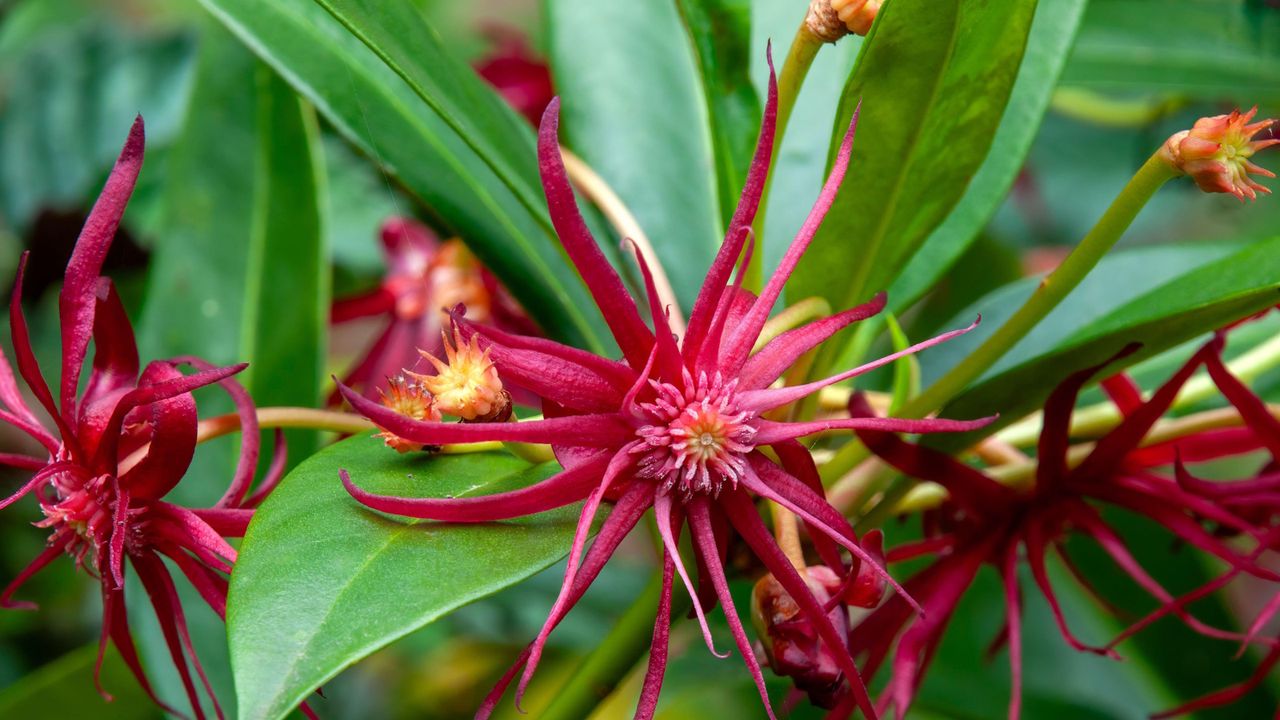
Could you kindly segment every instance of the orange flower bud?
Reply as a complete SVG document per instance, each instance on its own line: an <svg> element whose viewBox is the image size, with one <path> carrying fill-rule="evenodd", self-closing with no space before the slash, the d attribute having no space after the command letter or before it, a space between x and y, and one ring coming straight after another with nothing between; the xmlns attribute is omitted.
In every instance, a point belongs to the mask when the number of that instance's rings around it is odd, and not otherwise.
<svg viewBox="0 0 1280 720"><path fill-rule="evenodd" d="M442 333L447 363L424 351L419 351L422 357L430 362L437 371L435 375L421 375L411 372L434 397L436 408L442 413L456 416L465 421L479 421L483 422L505 420L510 415L510 399L491 360L487 349L481 350L478 336L474 336L467 343L455 327L452 342L447 333Z"/></svg>
<svg viewBox="0 0 1280 720"><path fill-rule="evenodd" d="M828 0L829 4L846 27L850 33L865 36L869 31L881 7L883 0Z"/></svg>
<svg viewBox="0 0 1280 720"><path fill-rule="evenodd" d="M1167 140L1160 152L1160 156L1177 171L1189 175L1204 192L1231 193L1242 201L1256 199L1257 192L1270 193L1269 189L1252 179L1250 174L1273 178L1275 174L1253 163L1249 158L1258 150L1280 143L1280 139L1252 140L1253 136L1272 125L1276 121L1269 119L1250 124L1257 111L1256 106L1244 114L1237 110L1229 114L1202 118L1189 130L1176 133Z"/></svg>
<svg viewBox="0 0 1280 720"><path fill-rule="evenodd" d="M436 408L432 397L421 384L409 380L404 375L387 379L388 390L379 389L382 405L413 420L425 420L436 421L440 420L440 413ZM376 436L382 438L387 446L401 453L421 450L425 445L404 439L385 430Z"/></svg>

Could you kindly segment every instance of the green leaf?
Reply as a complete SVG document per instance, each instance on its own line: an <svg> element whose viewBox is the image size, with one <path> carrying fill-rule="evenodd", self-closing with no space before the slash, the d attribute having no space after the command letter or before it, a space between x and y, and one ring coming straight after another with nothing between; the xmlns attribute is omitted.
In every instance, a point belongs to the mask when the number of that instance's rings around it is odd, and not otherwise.
<svg viewBox="0 0 1280 720"><path fill-rule="evenodd" d="M415 84L444 108L463 108L449 118L464 116L486 133L485 138L461 137L406 80L322 8L310 0L283 0L266 4L250 0L200 0L203 5L308 100L345 137L423 204L437 226L463 237L486 265L494 270L548 333L573 344L602 350L603 322L574 269L567 263L541 212L535 215L521 198L533 190L514 191L472 147L502 149L505 162L533 163L528 129L512 124L511 137L494 140L489 123L504 123L505 114L493 119L492 92L476 86L467 69L441 75L467 74L467 78L437 79L448 87L461 86L463 96L444 103L417 73ZM406 18L405 33L431 32L418 18ZM402 57L396 66L408 76L413 68ZM385 53L406 50L397 44L379 48ZM419 38L424 47L438 43L434 38ZM389 7L407 3L388 3L387 13L409 12ZM377 11L369 10L373 18L384 18ZM446 61L445 67L457 69L455 62ZM527 173L516 175L516 186Z"/></svg>
<svg viewBox="0 0 1280 720"><path fill-rule="evenodd" d="M889 286L910 258L955 205L987 155L1015 80L1036 4L1019 0L996 0L980 3L951 0L897 0L884 6L866 42L843 95L833 145L837 144L857 104L863 103L851 165L840 193L791 283L791 297L823 296L838 310L865 300L875 291Z"/></svg>
<svg viewBox="0 0 1280 720"><path fill-rule="evenodd" d="M330 305L328 256L323 225L324 172L318 129L313 111L275 73L263 68L259 75L257 167L259 181L249 255L242 347L243 356L253 359L242 380L258 406L313 406L321 402ZM316 446L316 433L308 431L291 431L287 438L292 463L311 454Z"/></svg>
<svg viewBox="0 0 1280 720"><path fill-rule="evenodd" d="M984 416L999 411L1000 419L980 432L986 435L1034 410L1069 373L1107 360L1129 343L1141 343L1140 350L1110 367L1112 371L1123 368L1257 311L1280 302L1280 238L1254 244L1217 261L1197 267L1123 305L1013 367L983 379L942 410L942 416L959 418ZM940 444L956 448L974 440L972 433L943 439ZM1120 282L1137 281L1132 274Z"/></svg>
<svg viewBox="0 0 1280 720"><path fill-rule="evenodd" d="M114 701L106 702L95 689L93 673L98 651L98 644L94 643L67 653L0 691L0 717L28 720L60 720L64 718L93 718L97 720L152 720L160 717L160 711L149 699L112 645L107 649L101 673L102 687L113 695Z"/></svg>
<svg viewBox="0 0 1280 720"><path fill-rule="evenodd" d="M935 228L889 287L889 306L900 311L910 306L940 279L971 244L1005 198L1020 169L1035 137L1071 47L1087 0L1058 0L1037 5L1022 62L990 150L958 202L940 225Z"/></svg>
<svg viewBox="0 0 1280 720"><path fill-rule="evenodd" d="M684 307L691 306L722 235L707 111L697 85L698 71L672 2L599 2L595 0L548 0L549 54L557 89L563 97L561 140L591 166L625 202L654 246Z"/></svg>
<svg viewBox="0 0 1280 720"><path fill-rule="evenodd" d="M750 77L752 56L751 33L751 3L746 0L677 0L677 6L694 50L694 57L701 75L701 87L709 117L711 138L715 162L721 224L727 225L734 211L751 160L760 123L761 106Z"/></svg>
<svg viewBox="0 0 1280 720"><path fill-rule="evenodd" d="M1104 89L1182 92L1215 99L1225 95L1240 95L1243 102L1280 98L1280 13L1262 3L1249 0L1201 0L1197 2L1170 3L1159 0L1110 0L1092 3L1086 13L1080 36L1063 77L1063 83L1093 86Z"/></svg>
<svg viewBox="0 0 1280 720"><path fill-rule="evenodd" d="M289 474L256 514L245 539L232 577L228 613L228 627L241 719L268 720L280 718L323 683L357 660L459 607L526 578L556 561L568 551L576 523L573 507L508 522L464 525L444 524L385 517L360 506L338 482L338 469L350 469L354 481L371 491L386 494L445 497L490 494L529 485L558 471L555 463L533 466L504 453L453 455L399 455L366 434L341 442L315 455Z"/></svg>

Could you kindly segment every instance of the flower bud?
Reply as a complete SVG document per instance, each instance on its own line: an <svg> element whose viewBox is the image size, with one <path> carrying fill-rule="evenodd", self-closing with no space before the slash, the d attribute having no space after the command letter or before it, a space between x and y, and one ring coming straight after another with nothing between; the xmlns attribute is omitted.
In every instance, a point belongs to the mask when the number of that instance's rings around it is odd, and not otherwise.
<svg viewBox="0 0 1280 720"><path fill-rule="evenodd" d="M836 13L839 19L846 27L848 32L858 35L865 36L869 31L881 7L883 0L828 0L830 6Z"/></svg>
<svg viewBox="0 0 1280 720"><path fill-rule="evenodd" d="M413 420L427 420L436 421L440 420L440 413L436 408L431 396L421 384L410 381L403 375L387 379L387 390L378 389L382 404L386 407ZM401 453L423 450L424 445L400 437L384 429L377 437L382 438L387 446Z"/></svg>
<svg viewBox="0 0 1280 720"><path fill-rule="evenodd" d="M487 349L480 350L478 336L473 336L469 342L465 341L455 326L451 343L448 333L442 333L447 363L424 351L419 351L423 358L429 361L437 371L435 375L421 375L411 372L433 396L436 408L442 413L459 417L464 421L483 422L504 421L510 417L511 401L491 360Z"/></svg>
<svg viewBox="0 0 1280 720"><path fill-rule="evenodd" d="M1232 193L1242 201L1256 199L1257 192L1270 193L1269 189L1252 179L1249 174L1276 177L1273 173L1253 163L1249 158L1258 150L1280 143L1280 139L1252 140L1253 136L1272 125L1275 120L1264 120L1250 124L1257 111L1256 106L1244 114L1237 110L1229 114L1202 118L1196 121L1191 129L1176 133L1168 139L1160 151L1160 157L1177 171L1190 176L1204 192Z"/></svg>
<svg viewBox="0 0 1280 720"><path fill-rule="evenodd" d="M826 43L834 43L849 33L848 29L840 18L832 0L811 0L805 21L805 25L813 36Z"/></svg>
<svg viewBox="0 0 1280 720"><path fill-rule="evenodd" d="M771 573L761 578L754 587L751 603L751 614L765 662L778 675L791 678L798 689L806 693L815 705L825 708L833 707L839 697L844 679L834 652L821 642L818 631L804 615L799 606ZM825 606L840 589L842 583L836 573L826 566L810 566L805 571L806 581L817 600ZM847 636L848 620L844 606L838 604L828 615L841 637Z"/></svg>

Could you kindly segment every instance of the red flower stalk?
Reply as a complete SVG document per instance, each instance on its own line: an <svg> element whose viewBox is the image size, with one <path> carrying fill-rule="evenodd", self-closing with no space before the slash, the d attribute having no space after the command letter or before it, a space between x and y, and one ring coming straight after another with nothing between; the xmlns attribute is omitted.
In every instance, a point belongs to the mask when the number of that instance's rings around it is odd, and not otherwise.
<svg viewBox="0 0 1280 720"><path fill-rule="evenodd" d="M101 268L141 168L144 148L143 122L138 118L74 248L59 298L62 346L59 401L55 399L36 362L20 302L27 254L21 259L9 311L18 372L55 427L47 429L24 399L7 358L0 352L0 419L30 436L48 452L46 457L4 454L1 464L34 472L23 486L0 503L1 509L34 492L45 518L35 525L51 531L46 549L0 593L0 607L31 610L32 604L13 601L13 595L25 582L64 553L100 581L104 614L95 681L109 640L151 698L163 707L144 674L128 625L124 599L126 557L148 593L173 660L198 718L204 715L188 662L193 666L219 717L223 715L193 648L175 585L162 558L170 560L220 616L225 616L228 575L237 553L223 538L243 536L253 508L281 477L284 457L281 443L263 485L249 495L260 451L255 410L244 388L230 378L246 365L217 368L193 357L153 362L141 370L132 327L110 280L100 276ZM225 495L212 508L188 509L162 500L187 472L197 441L197 413L191 390L219 382L235 401L243 428L239 464ZM77 393L90 339L94 341L95 353L84 393ZM190 376L178 371L182 364L198 370Z"/></svg>
<svg viewBox="0 0 1280 720"><path fill-rule="evenodd" d="M485 702L478 715L486 718L520 669L517 702L539 661L547 636L583 594L622 539L652 506L664 545L664 588L637 717L653 715L666 664L671 592L676 574L695 599L694 608L709 647L713 643L704 617L707 604L721 602L739 650L769 708L762 674L728 591L723 563L728 533L735 529L797 604L829 648L868 716L875 714L843 638L810 588L784 555L757 514L755 496L781 503L805 521L824 562L843 577L855 577L860 563L878 564L863 550L847 521L825 499L810 456L797 439L823 430L867 428L898 432L964 431L990 422L859 418L806 422L765 420L764 413L895 360L902 352L820 381L793 387L770 387L801 356L842 329L881 310L885 297L781 334L756 353L751 352L787 280L815 234L845 175L854 138L852 122L815 206L759 298L739 286L750 251L747 241L772 154L777 90L772 81L762 128L740 203L692 311L686 334L679 342L670 329L644 257L638 257L654 331L591 236L579 212L560 157L557 135L559 102L553 101L544 115L538 139L542 183L560 240L601 310L624 357L618 362L544 339L513 335L454 315L461 335L479 338L504 380L542 397L545 419L511 423L442 423L410 421L340 385L355 409L399 437L426 444L511 441L551 444L565 470L526 489L484 497L448 499L382 497L363 490L342 473L346 488L363 504L386 513L456 522L485 522L530 514L585 500L561 592L541 633ZM695 588L677 550L677 537L686 523L693 537L701 586ZM605 498L618 500L588 551L585 546L597 508ZM903 351L914 352L966 331L961 329ZM854 554L853 568L842 561L838 547ZM761 451L768 446L778 454L780 464Z"/></svg>
<svg viewBox="0 0 1280 720"><path fill-rule="evenodd" d="M524 333L534 333L535 328L496 278L456 238L440 242L432 231L411 218L393 218L382 225L381 236L387 271L381 285L370 292L336 301L332 307L331 320L334 324L343 324L360 318L383 317L386 324L375 340L344 377L345 384L359 388L369 399L377 399L379 390L388 390L387 379L399 376L404 368L414 368L419 362L419 349L434 355L443 355L442 337L448 309L463 303L474 313L473 320Z"/></svg>
<svg viewBox="0 0 1280 720"><path fill-rule="evenodd" d="M907 475L943 485L951 495L947 504L926 520L927 538L889 551L890 563L933 554L934 561L903 584L925 609L925 615L912 621L913 611L899 597L892 597L851 630L851 651L868 656L865 672L871 676L884 664L897 639L889 683L878 705L882 709L893 703L898 719L905 716L955 608L984 563L993 565L1004 579L1008 620L1002 639L1008 643L1014 685L1008 716L1019 717L1021 677L1021 594L1016 572L1023 553L1037 587L1047 600L1065 641L1075 649L1115 657L1114 646L1141 627L1136 626L1103 647L1092 647L1079 640L1069 628L1048 575L1047 556L1054 549L1086 589L1093 590L1067 555L1061 541L1072 531L1094 540L1135 582L1160 603L1162 614L1173 614L1197 632L1216 638L1243 640L1243 636L1207 626L1195 618L1143 569L1118 533L1105 522L1095 505L1115 506L1152 519L1182 541L1222 559L1238 572L1273 578L1250 557L1242 556L1201 525L1205 521L1258 537L1259 533L1246 520L1148 470L1154 464L1168 463L1168 452L1151 453L1137 446L1170 405L1189 376L1219 350L1220 341L1201 350L1147 401L1109 381L1112 397L1121 399L1124 420L1097 443L1089 455L1075 468L1067 467L1070 417L1080 390L1101 366L1074 374L1055 390L1046 403L1034 490L1022 494L944 453L908 443L880 430L858 430L858 437L878 456ZM865 402L855 397L851 415L869 415ZM847 703L841 709L846 716L853 708Z"/></svg>

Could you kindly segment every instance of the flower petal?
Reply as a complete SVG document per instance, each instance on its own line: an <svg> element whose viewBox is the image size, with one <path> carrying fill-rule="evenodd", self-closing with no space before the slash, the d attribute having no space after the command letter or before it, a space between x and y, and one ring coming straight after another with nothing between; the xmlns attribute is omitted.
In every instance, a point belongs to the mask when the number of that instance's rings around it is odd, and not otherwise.
<svg viewBox="0 0 1280 720"><path fill-rule="evenodd" d="M582 597L622 541L650 507L653 499L652 488L643 483L632 483L615 505L584 558L567 601L559 613L549 616L546 621L546 626L554 628ZM486 697L476 714L476 720L487 720L510 684L525 666L532 652L532 643L519 657Z"/></svg>
<svg viewBox="0 0 1280 720"><path fill-rule="evenodd" d="M662 585L650 648L648 663L635 716L636 720L652 720L658 701L664 677L669 651L669 640L671 620L671 607L674 573L674 564L671 556L664 548Z"/></svg>
<svg viewBox="0 0 1280 720"><path fill-rule="evenodd" d="M740 229L750 228L755 218L772 161L777 111L777 82L770 49L766 55L769 68L768 92L753 158L735 212L726 228L726 236L708 272L707 277L695 301L684 338L684 346L690 349L694 358L699 353L726 284L741 254L746 236Z"/></svg>
<svg viewBox="0 0 1280 720"><path fill-rule="evenodd" d="M745 361L773 307L792 273L811 242L832 204L845 176L851 155L854 135L861 106L854 112L826 181L810 213L743 323L736 327L725 349L723 368L732 373L736 373Z"/></svg>
<svg viewBox="0 0 1280 720"><path fill-rule="evenodd" d="M551 218L562 245L591 293L629 364L635 369L642 366L655 339L640 316L635 302L591 235L580 213L561 158L558 137L560 99L555 97L546 108L539 131L538 154L541 178Z"/></svg>
<svg viewBox="0 0 1280 720"><path fill-rule="evenodd" d="M888 296L881 291L871 301L844 311L787 331L770 341L759 351L748 358L739 375L739 387L743 390L753 390L766 388L781 376L804 354L824 342L836 333L854 323L876 315L883 310Z"/></svg>
<svg viewBox="0 0 1280 720"><path fill-rule="evenodd" d="M737 647L756 686L770 720L776 720L759 662L756 657L751 641L745 631L735 606L719 556L716 539L713 532L706 499L700 496L688 505L689 524L697 552L709 574Z"/></svg>
<svg viewBox="0 0 1280 720"><path fill-rule="evenodd" d="M796 603L800 606L801 612L814 627L845 675L857 704L868 720L875 720L879 716L872 704L865 685L849 651L847 639L837 631L820 603L778 546L761 520L754 504L740 491L727 491L720 496L720 502L734 527Z"/></svg>
<svg viewBox="0 0 1280 720"><path fill-rule="evenodd" d="M739 394L739 402L743 408L762 412L785 405L807 396L823 388L866 373L910 355L967 333L976 328L980 322L980 318L967 327L948 332L836 375L806 384L746 391Z"/></svg>
<svg viewBox="0 0 1280 720"><path fill-rule="evenodd" d="M141 408L149 432L148 445L144 457L121 476L121 485L128 488L134 496L143 499L159 499L169 492L184 476L193 458L197 439L197 412L195 400L188 392ZM185 377L168 362L155 362L148 365L141 378L139 388Z"/></svg>
<svg viewBox="0 0 1280 720"><path fill-rule="evenodd" d="M339 470L339 475L348 492L360 503L375 510L402 516L458 523L491 522L534 514L580 501L590 493L591 489L598 486L609 463L610 453L602 452L594 455L592 460L562 471L543 481L521 489L489 495L446 498L409 498L377 495L364 490L355 485L345 469Z"/></svg>
<svg viewBox="0 0 1280 720"><path fill-rule="evenodd" d="M81 371L90 338L94 333L94 320L101 269L140 172L143 161L145 139L142 117L137 116L119 156L83 227L67 266L64 283L59 295L59 309L62 347L61 404L63 419L69 424L74 422L77 392Z"/></svg>
<svg viewBox="0 0 1280 720"><path fill-rule="evenodd" d="M756 445L768 445L829 430L845 429L856 430L877 430L889 432L916 433L945 432L965 432L982 428L995 420L996 416L971 420L879 418L874 417L823 420L803 422L778 422L766 420L757 421L758 432L755 439Z"/></svg>
<svg viewBox="0 0 1280 720"><path fill-rule="evenodd" d="M137 380L139 369L139 360L133 329L116 290L109 279L100 277L93 319L93 335L95 350L89 381L80 402L81 406L92 404L97 399L133 386Z"/></svg>

